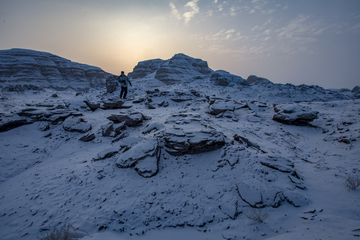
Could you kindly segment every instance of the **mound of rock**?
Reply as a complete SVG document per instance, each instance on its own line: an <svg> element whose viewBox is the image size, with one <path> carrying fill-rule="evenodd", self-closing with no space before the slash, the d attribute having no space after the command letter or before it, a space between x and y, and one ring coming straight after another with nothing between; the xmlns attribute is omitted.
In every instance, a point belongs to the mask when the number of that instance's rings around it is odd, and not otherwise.
<svg viewBox="0 0 360 240"><path fill-rule="evenodd" d="M215 83L215 85L224 86L244 85L246 86L250 84L244 79L242 77L231 74L229 72L222 70L217 70L211 75L210 80L211 81Z"/></svg>
<svg viewBox="0 0 360 240"><path fill-rule="evenodd" d="M158 165L160 158L160 154L161 150L157 140L151 138L149 139L144 139L138 142L134 145L125 147L126 151L123 152L117 160L116 163L117 167L122 168L127 168L134 167L138 174L146 178L148 178L156 175L158 171Z"/></svg>
<svg viewBox="0 0 360 240"><path fill-rule="evenodd" d="M282 123L292 125L307 125L312 121L316 119L317 119L318 112L316 111L311 110L311 108L304 106L293 104L285 104L283 105L278 105L274 107L274 111L277 113L273 116L273 120Z"/></svg>
<svg viewBox="0 0 360 240"><path fill-rule="evenodd" d="M273 83L269 80L265 78L259 77L258 77L255 75L250 75L246 80L249 84L254 85L262 85L271 84Z"/></svg>
<svg viewBox="0 0 360 240"><path fill-rule="evenodd" d="M106 85L107 93L111 93L115 91L116 91L117 86L118 86L117 76L113 75L109 76L106 80Z"/></svg>
<svg viewBox="0 0 360 240"><path fill-rule="evenodd" d="M105 84L105 80L110 74L97 67L87 65L74 62L49 53L23 49L12 49L8 50L0 50L0 84L17 85L28 84L41 86L43 88L53 88L57 90L65 90L69 88L77 90L86 90L95 87L103 87Z"/></svg>
<svg viewBox="0 0 360 240"><path fill-rule="evenodd" d="M169 154L174 155L193 154L215 150L220 148L225 145L225 138L224 134L215 130L206 128L199 115L191 113L182 113L174 115L168 119L167 123L174 123L171 128L166 128L163 135L165 149Z"/></svg>
<svg viewBox="0 0 360 240"><path fill-rule="evenodd" d="M143 78L153 74L155 79L157 79L166 84L174 84L182 82L190 79L190 78L207 76L214 72L208 66L207 62L200 59L193 58L181 53L174 55L171 59L167 60L156 59L139 62L135 67L130 75L132 79Z"/></svg>
<svg viewBox="0 0 360 240"><path fill-rule="evenodd" d="M72 116L72 117L67 118L64 122L63 125L64 130L71 132L75 132L85 133L91 130L92 129L92 125L88 123L87 122L87 121L82 118L80 118Z"/></svg>
<svg viewBox="0 0 360 240"><path fill-rule="evenodd" d="M118 114L114 114L108 117L107 119L115 123L120 123L124 122L125 125L129 127L134 127L139 125L145 120L146 120L150 119L139 112L132 112L130 113Z"/></svg>

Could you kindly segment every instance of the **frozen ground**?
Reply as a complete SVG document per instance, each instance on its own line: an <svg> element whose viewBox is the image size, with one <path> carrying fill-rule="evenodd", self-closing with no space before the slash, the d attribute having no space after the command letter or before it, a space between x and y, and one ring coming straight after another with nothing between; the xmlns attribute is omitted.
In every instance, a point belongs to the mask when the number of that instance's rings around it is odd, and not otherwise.
<svg viewBox="0 0 360 240"><path fill-rule="evenodd" d="M3 120L19 117L15 114L26 108L34 108L38 111L46 111L53 106L61 106L78 114L92 127L88 133L94 133L95 139L88 142L78 141L85 133L65 131L64 123L50 124L45 121L38 121L0 133L0 239L34 239L52 226L70 223L76 228L79 236L83 240L118 239L289 239L358 239L360 235L360 189L348 191L344 184L348 175L360 175L360 99L354 99L348 91L333 91L330 95L317 88L304 86L304 91L296 91L290 86L217 87L212 85L206 80L199 80L181 85L165 86L159 83L151 86L140 80L134 82L124 109L99 109L92 111L84 104L84 100L96 103L117 100L119 93L106 94L104 89L94 90L76 96L76 92L32 91L21 93L1 93L1 111ZM273 120L275 105L295 109L309 109L318 113L318 118L305 126L286 125ZM123 138L118 139L114 136L103 136L102 131L110 122L106 117L121 113L126 114L138 112L147 117L139 125L122 129ZM210 141L223 140L223 145L211 151L170 155L173 150L167 147L168 143L200 142L208 136L209 132L219 134ZM261 209L269 215L263 223L251 221L246 215L252 209ZM155 176L146 178L138 173L144 169ZM144 154L154 150L154 143L159 151L157 156ZM142 153L144 158L133 160ZM124 167L130 160L135 164ZM144 92L156 88L160 91ZM146 100L134 103L141 98ZM223 110L219 115L213 113Z"/></svg>

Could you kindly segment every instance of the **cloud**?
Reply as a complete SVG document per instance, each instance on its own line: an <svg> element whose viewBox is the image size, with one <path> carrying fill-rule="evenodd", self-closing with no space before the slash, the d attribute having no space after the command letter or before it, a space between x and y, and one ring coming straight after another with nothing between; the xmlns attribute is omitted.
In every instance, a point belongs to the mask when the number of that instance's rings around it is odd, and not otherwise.
<svg viewBox="0 0 360 240"><path fill-rule="evenodd" d="M170 6L172 14L178 19L181 20L181 16L180 14L173 3L171 1L169 5Z"/></svg>
<svg viewBox="0 0 360 240"><path fill-rule="evenodd" d="M308 16L301 14L300 15L289 23L289 24L282 28L278 30L278 35L277 35L279 39L292 41L303 42L313 42L318 41L316 37L322 33L325 28L321 28L318 23L319 22L314 21L310 21Z"/></svg>
<svg viewBox="0 0 360 240"><path fill-rule="evenodd" d="M194 0L190 1L185 4L185 8L190 9L181 15L174 4L171 1L169 5L171 9L172 14L179 20L184 19L184 23L186 24L190 22L190 21L194 16L195 14L199 13L200 10L197 4L198 0ZM209 11L208 13L211 17L212 14L213 13Z"/></svg>
<svg viewBox="0 0 360 240"><path fill-rule="evenodd" d="M199 12L199 8L197 4L198 0L194 0L192 1L188 1L190 2L186 3L185 7L191 8L190 9L190 11L184 13L183 16L185 20L185 23L188 23L195 14Z"/></svg>

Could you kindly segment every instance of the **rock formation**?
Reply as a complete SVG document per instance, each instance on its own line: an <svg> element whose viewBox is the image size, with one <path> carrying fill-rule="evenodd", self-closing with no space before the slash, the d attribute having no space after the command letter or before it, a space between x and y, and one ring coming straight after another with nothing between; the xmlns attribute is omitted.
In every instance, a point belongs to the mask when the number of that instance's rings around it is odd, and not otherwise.
<svg viewBox="0 0 360 240"><path fill-rule="evenodd" d="M225 86L244 85L249 85L247 81L244 79L240 77L229 73L229 72L222 70L217 70L211 75L210 80L211 81L220 86Z"/></svg>
<svg viewBox="0 0 360 240"><path fill-rule="evenodd" d="M266 84L271 84L273 83L269 80L265 78L259 77L258 77L255 75L250 75L246 80L249 84L253 85Z"/></svg>
<svg viewBox="0 0 360 240"><path fill-rule="evenodd" d="M133 71L129 76L133 79L148 77L152 76L152 77L161 81L168 85L171 84L183 82L188 80L192 78L209 76L213 71L208 66L207 62L200 59L193 58L181 53L174 55L171 59L167 60L156 59L139 62L135 67Z"/></svg>
<svg viewBox="0 0 360 240"><path fill-rule="evenodd" d="M96 67L74 62L49 53L23 49L11 49L9 50L0 50L0 83L3 88L16 88L16 86L26 85L40 86L43 88L53 88L57 90L73 89L82 91L95 87L104 87L106 78L111 75Z"/></svg>

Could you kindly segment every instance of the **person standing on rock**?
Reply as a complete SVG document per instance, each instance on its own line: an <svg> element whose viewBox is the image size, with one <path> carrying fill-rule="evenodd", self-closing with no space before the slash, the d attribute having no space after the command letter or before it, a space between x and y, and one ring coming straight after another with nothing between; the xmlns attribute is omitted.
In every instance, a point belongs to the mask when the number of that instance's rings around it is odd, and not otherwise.
<svg viewBox="0 0 360 240"><path fill-rule="evenodd" d="M121 87L120 98L126 99L127 93L128 84L130 84L131 87L132 85L130 81L126 75L125 76L124 71L121 71L121 75L118 78L118 82L119 82Z"/></svg>

